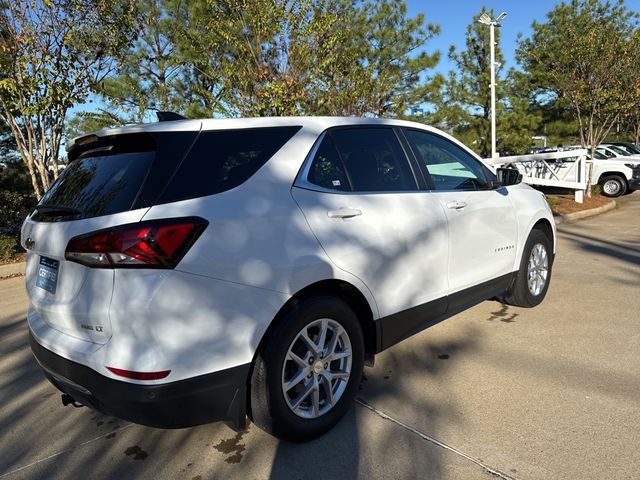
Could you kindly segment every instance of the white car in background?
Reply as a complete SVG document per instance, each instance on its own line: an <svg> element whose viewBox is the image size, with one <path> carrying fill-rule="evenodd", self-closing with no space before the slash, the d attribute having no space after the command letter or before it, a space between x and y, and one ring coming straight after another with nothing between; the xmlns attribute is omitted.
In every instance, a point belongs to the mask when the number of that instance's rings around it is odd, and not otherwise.
<svg viewBox="0 0 640 480"><path fill-rule="evenodd" d="M640 156L631 154L626 150L620 146L608 144L604 144L596 147L592 161L592 183L601 185L603 195L610 197L618 197L627 193L640 189Z"/></svg>
<svg viewBox="0 0 640 480"><path fill-rule="evenodd" d="M619 142L611 143L607 142L600 145L600 146L609 148L619 155L626 157L633 155L636 156L640 156L640 150L633 143Z"/></svg>
<svg viewBox="0 0 640 480"><path fill-rule="evenodd" d="M640 156L624 156L605 145L599 145L594 151L593 158L588 157L589 170L592 185L601 185L603 196L612 197L617 197L640 189ZM556 164L563 172L564 176L575 176L576 163L577 157L568 157L557 160L547 160ZM563 148L564 151L568 150L581 149L581 146L569 146ZM549 152L558 151L555 149L549 149ZM522 168L516 163L516 168Z"/></svg>
<svg viewBox="0 0 640 480"><path fill-rule="evenodd" d="M621 147L613 145L603 145L601 144L596 147L595 151L604 157L603 159L608 159L623 158L628 157L633 155Z"/></svg>
<svg viewBox="0 0 640 480"><path fill-rule="evenodd" d="M517 170L493 169L464 145L442 132L418 123L383 119L331 118L261 118L225 120L183 120L105 130L73 140L69 147L69 165L22 225L22 243L28 251L26 281L30 302L28 322L32 350L48 379L63 392L63 403L83 404L105 413L153 427L183 427L221 419L243 427L246 413L262 429L287 440L307 440L328 431L347 412L356 394L365 362L371 363L375 354L414 334L484 300L497 297L510 304L529 308L542 302L549 286L556 242L554 219L542 194L521 182Z"/></svg>

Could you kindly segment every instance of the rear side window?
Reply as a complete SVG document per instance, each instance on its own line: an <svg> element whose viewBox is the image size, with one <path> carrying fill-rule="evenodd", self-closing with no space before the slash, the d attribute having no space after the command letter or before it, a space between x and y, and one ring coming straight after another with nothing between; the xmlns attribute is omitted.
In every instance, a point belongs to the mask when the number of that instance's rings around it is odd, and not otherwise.
<svg viewBox="0 0 640 480"><path fill-rule="evenodd" d="M44 214L36 211L32 217L33 220L48 221L67 220L93 217L121 212L131 209L155 157L153 141L146 136L142 138L130 135L126 142L116 142L87 151L68 165L54 184L39 202L39 206L48 206L63 207L78 210L79 214L71 216L57 217L53 214Z"/></svg>
<svg viewBox="0 0 640 480"><path fill-rule="evenodd" d="M334 190L350 190L356 192L376 192L416 190L417 186L403 150L393 130L389 128L342 128L329 131L312 163L308 177L308 181L317 185ZM348 180L349 188L344 187Z"/></svg>
<svg viewBox="0 0 640 480"><path fill-rule="evenodd" d="M289 141L301 127L271 127L233 130L205 131L200 134L190 152L182 163L159 199L159 203L165 203L210 195L226 191L238 186L247 180L271 158L283 145Z"/></svg>
<svg viewBox="0 0 640 480"><path fill-rule="evenodd" d="M342 161L333 141L328 135L323 140L314 158L307 178L309 182L327 189L342 191L350 191L350 185Z"/></svg>

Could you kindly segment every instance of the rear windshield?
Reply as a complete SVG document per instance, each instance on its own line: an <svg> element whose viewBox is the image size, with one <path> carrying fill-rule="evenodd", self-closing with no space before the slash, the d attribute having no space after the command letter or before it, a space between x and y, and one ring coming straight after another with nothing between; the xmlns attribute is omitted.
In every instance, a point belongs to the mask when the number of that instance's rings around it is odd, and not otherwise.
<svg viewBox="0 0 640 480"><path fill-rule="evenodd" d="M121 212L131 209L155 156L155 152L133 152L102 156L93 156L73 161L64 171L48 192L42 198L38 206L64 207L78 210L80 214L61 218L52 213L43 214L36 211L32 219L43 221L67 220L93 217Z"/></svg>
<svg viewBox="0 0 640 480"><path fill-rule="evenodd" d="M215 194L232 189L246 181L276 153L301 127L294 126L290 127L269 127L231 130L205 131L200 134L193 147L160 197L159 203L165 203Z"/></svg>

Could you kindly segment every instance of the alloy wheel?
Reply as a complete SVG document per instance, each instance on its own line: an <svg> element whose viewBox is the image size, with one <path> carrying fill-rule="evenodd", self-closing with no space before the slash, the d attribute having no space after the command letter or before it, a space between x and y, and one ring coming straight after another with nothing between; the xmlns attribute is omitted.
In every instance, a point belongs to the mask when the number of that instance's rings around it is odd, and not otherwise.
<svg viewBox="0 0 640 480"><path fill-rule="evenodd" d="M540 243L538 243L533 246L528 263L528 272L527 281L529 290L533 296L539 295L543 290L547 282L549 267L549 263L547 251L544 245Z"/></svg>
<svg viewBox="0 0 640 480"><path fill-rule="evenodd" d="M291 411L300 417L310 419L322 416L334 407L344 392L351 374L352 356L351 342L345 329L337 322L331 319L323 318L310 323L297 333L287 352L282 371L282 391L286 402Z"/></svg>

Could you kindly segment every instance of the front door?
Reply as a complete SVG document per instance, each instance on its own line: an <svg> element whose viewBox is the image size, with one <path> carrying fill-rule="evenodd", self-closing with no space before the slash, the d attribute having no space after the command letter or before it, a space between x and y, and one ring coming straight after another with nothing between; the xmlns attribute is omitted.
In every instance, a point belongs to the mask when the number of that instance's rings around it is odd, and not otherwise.
<svg viewBox="0 0 640 480"><path fill-rule="evenodd" d="M446 215L449 228L449 254L448 271L450 294L477 287L502 277L512 272L515 267L515 261L518 227L514 208L509 197L510 193L508 187L495 188L490 181L496 178L483 164L470 153L452 141L435 133L411 129L407 129L405 133L418 159L425 168L433 195L437 198ZM485 295L485 291L480 291L479 296ZM469 301L475 300L470 293Z"/></svg>
<svg viewBox="0 0 640 480"><path fill-rule="evenodd" d="M442 314L446 308L448 247L446 217L438 199L429 192L419 190L414 175L393 128L354 127L337 129L326 132L310 164L292 190L293 196L302 210L312 230L329 257L336 266L360 278L372 292L381 316L387 316L433 300L439 300L430 315ZM399 328L408 329L418 325L405 325ZM424 319L416 318L417 323Z"/></svg>

